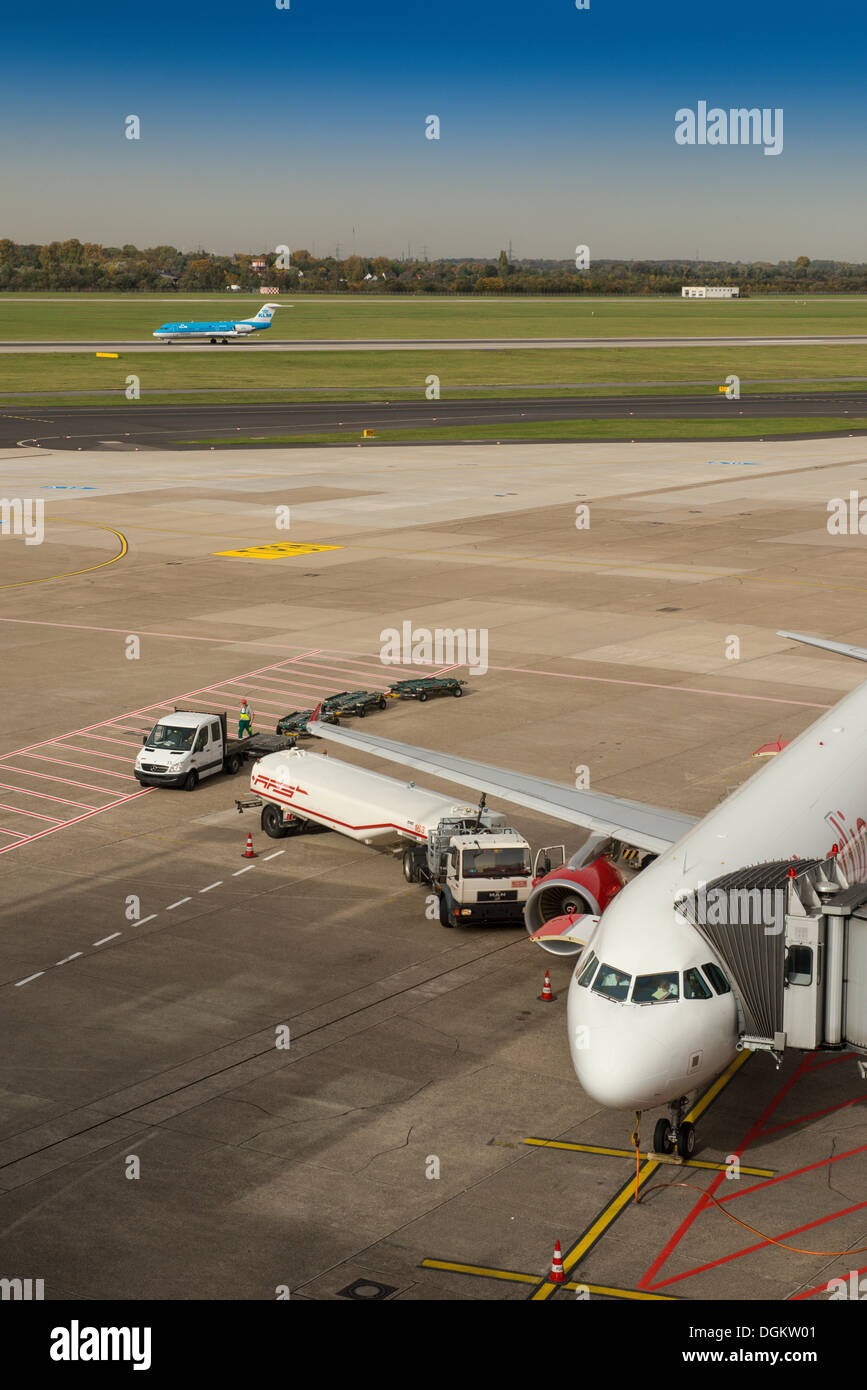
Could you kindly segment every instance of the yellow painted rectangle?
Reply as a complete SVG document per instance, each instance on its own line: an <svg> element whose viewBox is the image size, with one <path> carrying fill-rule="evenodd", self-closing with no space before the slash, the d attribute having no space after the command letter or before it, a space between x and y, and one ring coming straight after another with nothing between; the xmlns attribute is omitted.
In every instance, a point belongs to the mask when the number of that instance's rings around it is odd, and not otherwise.
<svg viewBox="0 0 867 1390"><path fill-rule="evenodd" d="M95 356L98 358L110 358L115 359L119 358L119 353L115 352L96 352Z"/></svg>
<svg viewBox="0 0 867 1390"><path fill-rule="evenodd" d="M258 558L287 558L319 552L336 550L344 547L337 545L325 545L309 543L276 543L268 545L264 545L213 553L219 557Z"/></svg>

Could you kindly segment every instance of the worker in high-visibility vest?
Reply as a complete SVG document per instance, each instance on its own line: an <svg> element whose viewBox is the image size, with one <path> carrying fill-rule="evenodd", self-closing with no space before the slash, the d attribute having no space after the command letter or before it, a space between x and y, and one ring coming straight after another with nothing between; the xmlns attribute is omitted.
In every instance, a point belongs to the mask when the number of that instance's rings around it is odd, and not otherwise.
<svg viewBox="0 0 867 1390"><path fill-rule="evenodd" d="M242 700L239 716L238 731L238 738L252 735L252 727L253 711L246 698Z"/></svg>

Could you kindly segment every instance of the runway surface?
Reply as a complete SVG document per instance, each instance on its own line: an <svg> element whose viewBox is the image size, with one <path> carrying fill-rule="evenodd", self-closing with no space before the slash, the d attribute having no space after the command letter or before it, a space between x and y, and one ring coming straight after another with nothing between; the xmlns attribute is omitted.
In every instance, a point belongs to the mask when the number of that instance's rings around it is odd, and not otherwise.
<svg viewBox="0 0 867 1390"><path fill-rule="evenodd" d="M612 337L601 336L586 338L446 338L436 339L416 338L278 340L271 338L241 339L225 344L167 342L150 338L142 340L41 341L6 341L0 344L0 353L78 353L102 351L165 352L217 351L232 347L245 351L287 351L291 352L461 350L489 351L525 349L662 348L867 345L867 335L714 336Z"/></svg>
<svg viewBox="0 0 867 1390"><path fill-rule="evenodd" d="M37 404L23 411L0 412L0 446L18 445L71 449L170 447L180 441L267 437L344 431L353 438L363 429L430 429L432 436L443 427L582 419L662 419L721 420L776 417L857 416L867 414L867 392L823 392L780 395L756 394L730 402L717 392L706 396L659 396L443 401L434 402L253 404L149 406L140 402L119 406L40 408Z"/></svg>

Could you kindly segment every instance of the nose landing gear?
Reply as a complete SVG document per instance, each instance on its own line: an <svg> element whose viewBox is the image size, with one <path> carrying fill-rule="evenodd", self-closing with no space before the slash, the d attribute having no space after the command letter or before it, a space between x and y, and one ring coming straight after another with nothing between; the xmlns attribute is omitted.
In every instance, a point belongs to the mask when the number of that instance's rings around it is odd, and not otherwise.
<svg viewBox="0 0 867 1390"><path fill-rule="evenodd" d="M683 1096L669 1105L670 1117L658 1120L654 1129L653 1146L655 1153L670 1154L676 1151L680 1158L688 1159L694 1154L696 1145L696 1133L694 1125L683 1118L689 1108L688 1097Z"/></svg>

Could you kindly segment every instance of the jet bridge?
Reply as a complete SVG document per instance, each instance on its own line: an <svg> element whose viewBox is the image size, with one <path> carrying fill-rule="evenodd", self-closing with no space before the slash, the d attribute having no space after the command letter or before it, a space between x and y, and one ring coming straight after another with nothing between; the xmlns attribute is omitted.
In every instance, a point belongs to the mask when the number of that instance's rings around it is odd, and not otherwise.
<svg viewBox="0 0 867 1390"><path fill-rule="evenodd" d="M773 1052L779 1062L786 1047L806 1050L847 1049L867 1055L867 883L850 883L838 858L833 856L826 860L784 860L752 866L724 875L678 901L677 909L701 932L728 969L739 1010L740 1047Z"/></svg>

